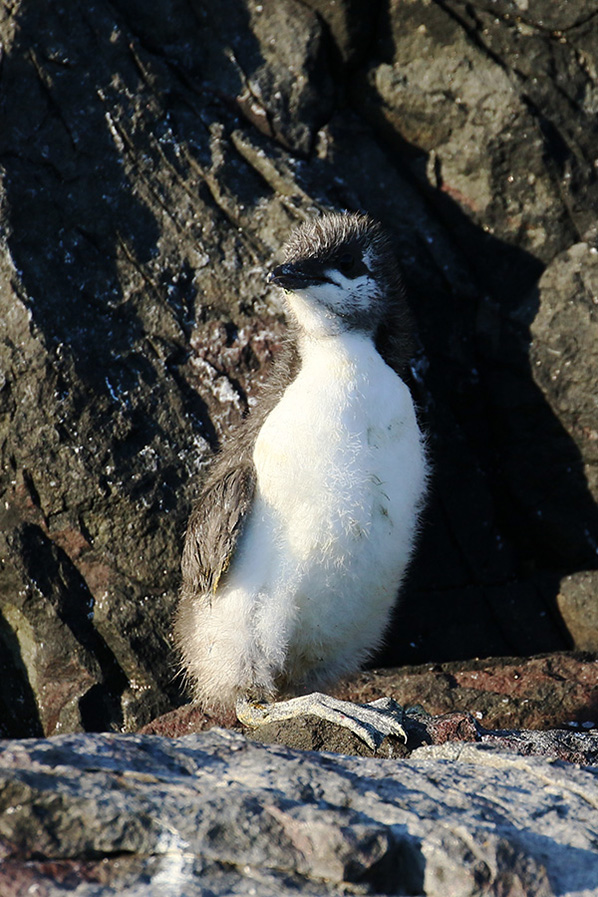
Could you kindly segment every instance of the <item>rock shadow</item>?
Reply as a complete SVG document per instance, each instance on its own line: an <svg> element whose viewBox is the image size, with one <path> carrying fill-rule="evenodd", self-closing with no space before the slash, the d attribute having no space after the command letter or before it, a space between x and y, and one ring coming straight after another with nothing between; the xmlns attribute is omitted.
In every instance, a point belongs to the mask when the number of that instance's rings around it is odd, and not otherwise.
<svg viewBox="0 0 598 897"><path fill-rule="evenodd" d="M538 281L544 266L529 253L490 234L474 223L445 191L411 175L426 168L427 157L408 143L382 137L388 161L416 186L434 234L443 233L446 245L434 249L435 236L422 234L418 242L401 231L401 223L388 221L410 253L404 264L407 287L422 344L422 354L416 358L412 385L428 432L433 475L418 550L383 650L373 659L373 665L464 659L477 656L524 655L573 647L556 603L562 576L598 567L598 507L588 487L581 451L536 382L530 361L531 325L539 307Z"/></svg>

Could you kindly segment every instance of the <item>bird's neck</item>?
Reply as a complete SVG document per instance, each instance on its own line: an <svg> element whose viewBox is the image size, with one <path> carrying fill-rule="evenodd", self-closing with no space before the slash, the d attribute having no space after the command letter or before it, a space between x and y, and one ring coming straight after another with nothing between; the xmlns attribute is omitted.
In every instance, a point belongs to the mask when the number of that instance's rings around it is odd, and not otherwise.
<svg viewBox="0 0 598 897"><path fill-rule="evenodd" d="M348 333L357 333L369 339L370 335L359 329L350 314L344 315L340 312L336 312L319 298L310 295L309 290L298 290L287 294L286 300L291 316L297 324L297 329L300 342L311 343L341 338Z"/></svg>
<svg viewBox="0 0 598 897"><path fill-rule="evenodd" d="M302 334L299 339L299 350L303 368L311 367L344 369L360 367L365 360L373 356L376 352L373 340L369 334L355 330L345 330L333 335L317 338L310 334Z"/></svg>

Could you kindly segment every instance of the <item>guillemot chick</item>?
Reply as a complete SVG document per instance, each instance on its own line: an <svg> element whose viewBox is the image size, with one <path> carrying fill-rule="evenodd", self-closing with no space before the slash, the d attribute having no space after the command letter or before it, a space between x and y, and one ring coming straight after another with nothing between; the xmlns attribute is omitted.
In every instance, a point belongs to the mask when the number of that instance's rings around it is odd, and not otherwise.
<svg viewBox="0 0 598 897"><path fill-rule="evenodd" d="M410 392L400 376L409 360L410 321L391 242L380 225L364 214L332 213L300 227L287 244L284 263L272 271L269 280L284 290L289 316L289 342L256 406L215 456L189 521L182 560L182 592L175 627L176 640L196 699L206 708L236 708L240 721L252 725L309 711L350 727L374 748L386 734L402 732L399 722L371 705L355 705L313 692L358 669L380 644L411 555L426 486L426 454ZM294 696L294 700L272 703L279 697Z"/></svg>

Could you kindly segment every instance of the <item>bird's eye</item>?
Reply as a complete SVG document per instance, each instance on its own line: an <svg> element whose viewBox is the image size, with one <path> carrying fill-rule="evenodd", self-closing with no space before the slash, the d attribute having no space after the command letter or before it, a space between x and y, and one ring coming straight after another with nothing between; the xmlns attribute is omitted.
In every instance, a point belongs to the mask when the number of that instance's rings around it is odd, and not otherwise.
<svg viewBox="0 0 598 897"><path fill-rule="evenodd" d="M342 274L350 273L354 269L355 265L355 258L353 254L349 252L345 252L339 257L338 262L338 267Z"/></svg>

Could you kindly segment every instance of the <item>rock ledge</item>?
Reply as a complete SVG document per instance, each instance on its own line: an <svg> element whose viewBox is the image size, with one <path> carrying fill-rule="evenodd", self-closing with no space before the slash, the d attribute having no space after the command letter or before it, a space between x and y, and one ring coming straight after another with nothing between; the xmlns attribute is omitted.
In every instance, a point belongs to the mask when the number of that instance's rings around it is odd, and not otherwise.
<svg viewBox="0 0 598 897"><path fill-rule="evenodd" d="M44 740L6 741L0 748L1 797L0 802L0 892L8 897L26 893L35 883L37 895L73 894L90 897L115 889L120 894L168 895L233 894L422 894L446 897L449 881L451 897L479 894L590 897L598 880L596 829L598 786L597 770L513 755L474 744L429 748L408 760L382 760L300 752L252 744L239 734L218 730L177 739L143 735L73 735Z"/></svg>

